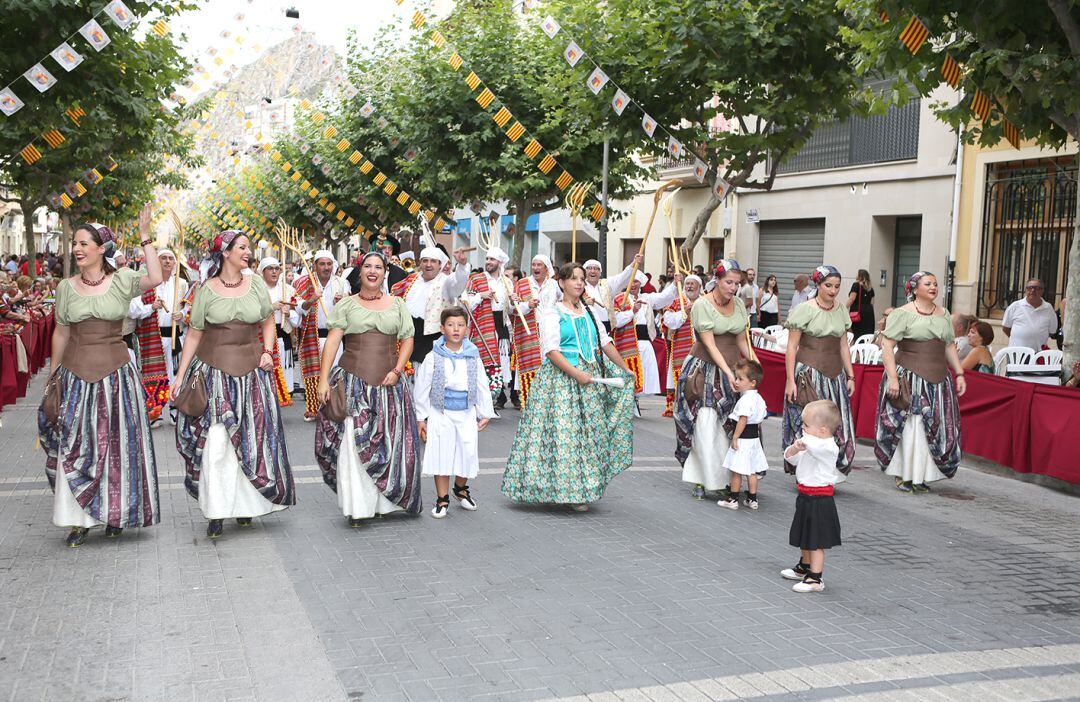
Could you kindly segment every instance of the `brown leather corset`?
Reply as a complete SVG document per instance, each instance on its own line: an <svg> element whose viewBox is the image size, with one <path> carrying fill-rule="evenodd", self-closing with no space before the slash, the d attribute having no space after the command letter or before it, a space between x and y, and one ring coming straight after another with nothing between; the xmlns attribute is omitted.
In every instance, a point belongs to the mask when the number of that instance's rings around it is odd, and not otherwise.
<svg viewBox="0 0 1080 702"><path fill-rule="evenodd" d="M345 371L360 378L369 385L380 385L386 376L395 366L397 359L397 337L373 331L359 333L345 335L343 339L344 349L338 365Z"/></svg>
<svg viewBox="0 0 1080 702"><path fill-rule="evenodd" d="M841 338L833 336L819 337L811 336L804 333L800 337L796 360L817 370L828 378L835 378L843 372L843 364L840 349Z"/></svg>
<svg viewBox="0 0 1080 702"><path fill-rule="evenodd" d="M718 350L731 369L740 357L740 353L737 342L739 337L739 334L713 334L713 340ZM691 349L690 354L702 360L712 363L713 361L704 344L700 340L695 342Z"/></svg>
<svg viewBox="0 0 1080 702"><path fill-rule="evenodd" d="M122 333L123 320L111 321L91 318L70 325L69 339L61 359L61 365L86 382L98 382L131 361Z"/></svg>
<svg viewBox="0 0 1080 702"><path fill-rule="evenodd" d="M898 342L898 348L895 358L897 364L909 370L929 382L936 383L943 381L948 374L947 358L945 353L946 345L941 339L919 340L904 339Z"/></svg>
<svg viewBox="0 0 1080 702"><path fill-rule="evenodd" d="M206 324L195 355L206 364L234 377L244 377L257 368L264 349L260 339L259 324L251 324L235 320L222 324Z"/></svg>

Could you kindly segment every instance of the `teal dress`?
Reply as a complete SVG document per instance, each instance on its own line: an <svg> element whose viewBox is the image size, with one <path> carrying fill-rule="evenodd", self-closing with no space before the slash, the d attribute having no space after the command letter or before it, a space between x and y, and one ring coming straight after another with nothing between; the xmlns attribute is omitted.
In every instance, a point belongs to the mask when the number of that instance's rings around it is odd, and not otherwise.
<svg viewBox="0 0 1080 702"><path fill-rule="evenodd" d="M531 387L529 401L519 423L504 475L502 492L515 501L533 503L583 504L600 500L610 480L631 466L634 377L606 359L598 360L597 351L610 340L606 332L591 319L587 308L575 313L560 303L542 311L538 319L543 353L559 350L572 365L590 375L624 378L624 387L618 388L596 383L582 385L545 358Z"/></svg>

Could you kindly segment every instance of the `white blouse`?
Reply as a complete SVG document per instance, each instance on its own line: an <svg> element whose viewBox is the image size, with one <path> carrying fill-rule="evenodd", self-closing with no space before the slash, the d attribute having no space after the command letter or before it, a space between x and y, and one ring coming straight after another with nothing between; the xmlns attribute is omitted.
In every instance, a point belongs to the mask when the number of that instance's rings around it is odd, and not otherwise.
<svg viewBox="0 0 1080 702"><path fill-rule="evenodd" d="M579 318L588 314L583 305L582 310L576 311L569 308L561 301L549 307L538 307L538 316L541 352L544 357L551 351L561 351L561 334L560 311L572 318ZM611 338L602 324L598 324L599 338L599 344L601 348L611 342ZM589 322L590 328L593 323Z"/></svg>

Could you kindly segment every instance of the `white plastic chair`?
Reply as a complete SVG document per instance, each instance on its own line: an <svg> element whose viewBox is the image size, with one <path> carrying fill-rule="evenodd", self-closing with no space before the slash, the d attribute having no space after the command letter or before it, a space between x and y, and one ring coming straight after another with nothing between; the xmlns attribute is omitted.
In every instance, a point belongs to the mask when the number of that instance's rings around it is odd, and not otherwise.
<svg viewBox="0 0 1080 702"><path fill-rule="evenodd" d="M763 330L767 335L775 336L784 328L783 325L770 325Z"/></svg>
<svg viewBox="0 0 1080 702"><path fill-rule="evenodd" d="M1047 365L1062 365L1063 361L1063 350L1047 349L1049 350L1042 350L1034 354L1031 363L1038 365L1040 364Z"/></svg>
<svg viewBox="0 0 1080 702"><path fill-rule="evenodd" d="M847 332L847 342L850 347L853 343L854 339L854 335L851 331Z"/></svg>
<svg viewBox="0 0 1080 702"><path fill-rule="evenodd" d="M851 345L853 346L861 344L873 344L875 336L875 334L871 333L859 336Z"/></svg>
<svg viewBox="0 0 1080 702"><path fill-rule="evenodd" d="M766 333L762 328L756 327L751 327L750 330L751 343L756 348L767 348L768 341L762 336Z"/></svg>
<svg viewBox="0 0 1080 702"><path fill-rule="evenodd" d="M1004 375L1007 366L1013 364L1032 364L1033 350L1026 347L1015 347L1009 346L999 350L994 356L995 373L998 375Z"/></svg>
<svg viewBox="0 0 1080 702"><path fill-rule="evenodd" d="M867 343L853 345L850 350L852 362L867 365L876 365L881 363L882 353L881 349L877 345Z"/></svg>

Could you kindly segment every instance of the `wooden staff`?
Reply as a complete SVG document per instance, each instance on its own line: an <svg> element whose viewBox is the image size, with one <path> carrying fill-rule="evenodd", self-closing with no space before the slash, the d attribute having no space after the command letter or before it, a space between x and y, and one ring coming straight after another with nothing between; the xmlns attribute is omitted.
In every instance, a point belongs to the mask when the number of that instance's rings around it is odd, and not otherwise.
<svg viewBox="0 0 1080 702"><path fill-rule="evenodd" d="M668 225L673 267L676 275L681 275L681 263L677 244L676 244L672 213L672 201L681 189L680 187L663 200L663 208L666 220ZM688 303L684 293L684 289L682 283L676 280L678 294L682 309L687 315L689 314Z"/></svg>
<svg viewBox="0 0 1080 702"><path fill-rule="evenodd" d="M577 222L579 211L583 204L590 188L587 184L578 183L573 186L568 193L565 199L565 205L570 210L572 222L572 252L571 261L577 261L576 251L577 241Z"/></svg>
<svg viewBox="0 0 1080 702"><path fill-rule="evenodd" d="M648 238L664 192L672 187L677 186L680 181L676 180L671 180L661 185L654 194L654 206L643 238L639 250L639 255L644 255L644 253ZM628 299L638 268L638 262L635 258L630 278L623 297Z"/></svg>
<svg viewBox="0 0 1080 702"><path fill-rule="evenodd" d="M508 282L505 272L501 272L500 277L507 295L507 302L512 305L517 312L520 320L527 334L531 334L531 330L526 320L525 316L517 306L512 302L511 298L514 294ZM490 223L485 234L484 227L485 220L481 217L478 221L480 227L480 231L478 237L480 244L488 250L494 247L496 241L493 237L491 231ZM496 221L498 216L496 212L492 216L492 221Z"/></svg>
<svg viewBox="0 0 1080 702"><path fill-rule="evenodd" d="M284 220L280 219L275 229L275 233L282 244L283 248L291 250L299 256L311 283L312 289L318 293L319 304L328 320L329 314L322 296L323 292L318 286L318 280L314 274L303 252L299 235L285 224Z"/></svg>
<svg viewBox="0 0 1080 702"><path fill-rule="evenodd" d="M177 233L179 245L176 248L177 252L182 252L184 244L185 232L183 225L181 221L173 210L169 207L169 213ZM174 290L172 308L174 310L179 310L179 290L180 272L181 260L177 258L174 274ZM171 340L170 353L175 349L178 323L175 317L167 310L171 317ZM174 252L178 257L183 254Z"/></svg>

